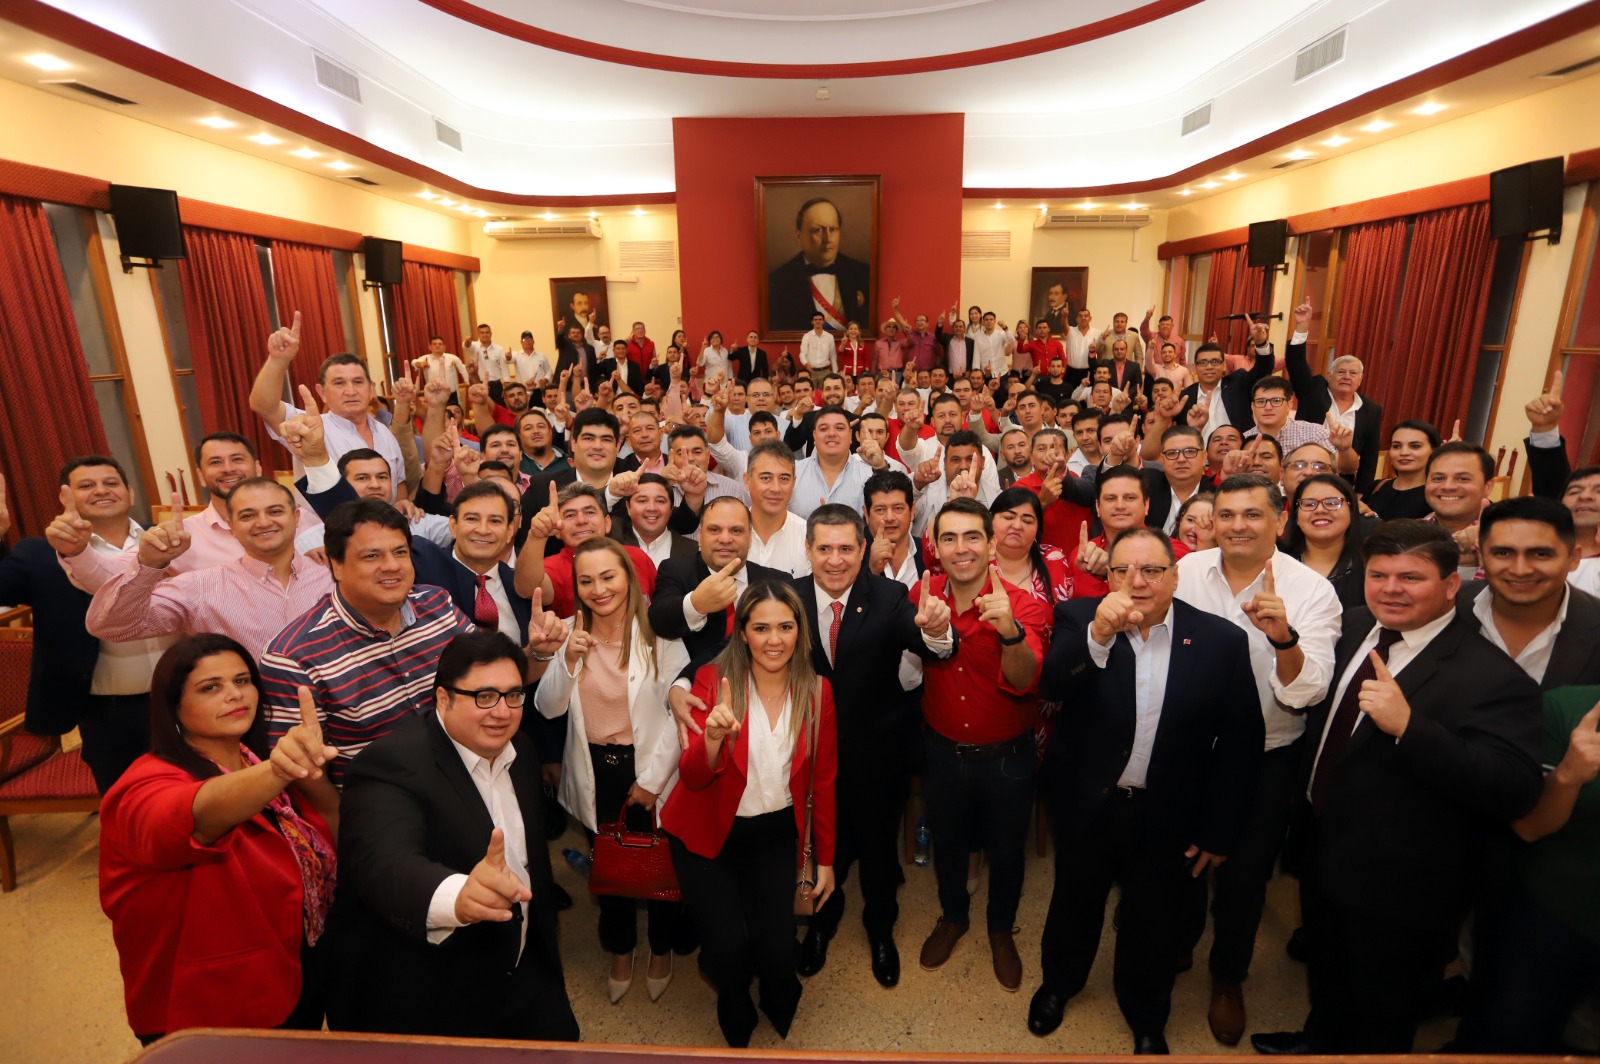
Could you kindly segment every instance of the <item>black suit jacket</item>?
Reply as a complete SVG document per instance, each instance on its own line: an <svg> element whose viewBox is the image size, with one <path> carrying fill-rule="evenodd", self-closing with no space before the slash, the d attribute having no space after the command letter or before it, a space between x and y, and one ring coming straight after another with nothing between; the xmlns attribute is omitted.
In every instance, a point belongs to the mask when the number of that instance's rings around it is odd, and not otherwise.
<svg viewBox="0 0 1600 1064"><path fill-rule="evenodd" d="M1524 448L1531 477L1532 494L1560 501L1564 490L1566 480L1572 473L1564 438L1557 447L1549 448L1532 446L1531 436L1524 439Z"/></svg>
<svg viewBox="0 0 1600 1064"><path fill-rule="evenodd" d="M1540 686L1545 692L1566 686L1600 684L1600 599L1581 590L1569 587L1569 598L1566 618L1557 636L1545 674ZM1486 581L1473 581L1462 586L1458 599L1458 612L1473 625L1479 624L1472 609L1479 595L1488 593Z"/></svg>
<svg viewBox="0 0 1600 1064"><path fill-rule="evenodd" d="M697 550L692 557L673 557L658 568L656 587L647 612L651 627L660 638L683 640L692 662L702 664L711 660L727 642L726 624L709 618L699 631L691 631L683 615L683 599L694 591L700 583L711 575L711 570ZM788 573L746 562L748 585L763 582L791 583Z"/></svg>
<svg viewBox="0 0 1600 1064"><path fill-rule="evenodd" d="M1290 344L1286 347L1285 358L1286 369L1297 400L1297 420L1322 424L1334 403L1325 376L1311 373L1306 353L1306 344ZM1383 407L1362 395L1362 406L1356 411L1352 445L1359 455L1359 462L1354 484L1358 494L1365 495L1374 485L1378 456L1382 449L1381 429L1383 418Z"/></svg>
<svg viewBox="0 0 1600 1064"><path fill-rule="evenodd" d="M1475 621L1459 615L1394 677L1411 708L1410 722L1398 743L1362 717L1328 783L1323 812L1316 818L1311 855L1322 892L1345 908L1390 922L1425 930L1456 926L1464 916L1477 889L1483 849L1491 835L1533 808L1540 794L1542 706L1539 688L1519 667L1478 633ZM1309 785L1311 769L1346 668L1375 623L1372 613L1362 606L1345 612L1329 696L1309 714L1302 784Z"/></svg>
<svg viewBox="0 0 1600 1064"><path fill-rule="evenodd" d="M367 747L346 769L339 836L339 903L345 921L347 969L334 995L342 1007L330 1010L344 1029L470 1037L495 1037L491 1018L512 1002L506 999L518 983L507 974L516 967L543 961L559 976L561 970L538 758L520 755L508 769L523 820L531 896L526 947L518 961L522 916L503 922L483 922L459 928L437 946L426 941L426 914L434 891L449 874L468 874L485 855L493 826L488 809L435 713L429 710ZM512 739L519 755L528 754L524 735Z"/></svg>
<svg viewBox="0 0 1600 1064"><path fill-rule="evenodd" d="M730 364L735 377L740 382L747 383L755 378L769 378L770 374L767 351L759 347L752 349L746 345L730 350ZM809 318L806 325L809 327Z"/></svg>
<svg viewBox="0 0 1600 1064"><path fill-rule="evenodd" d="M812 327L812 317L815 310L810 287L811 269L798 251L794 257L769 273L767 298L768 327L775 331L805 331ZM839 254L830 270L815 272L828 272L837 277L845 323L855 322L866 327L872 315L869 264Z"/></svg>
<svg viewBox="0 0 1600 1064"><path fill-rule="evenodd" d="M557 337L558 358L554 371L557 380L563 371L572 370L575 378L580 367L593 362L593 349L585 340L574 345L565 336ZM569 387L576 387L576 382L569 378Z"/></svg>
<svg viewBox="0 0 1600 1064"><path fill-rule="evenodd" d="M1094 362L1091 366L1090 373L1092 379L1093 369L1100 367L1108 368L1112 374L1112 382L1113 387L1131 394L1128 390L1129 384L1136 390L1142 390L1144 378L1142 370L1131 357L1124 362L1123 377L1121 381L1117 380L1115 363L1111 360L1102 360Z"/></svg>
<svg viewBox="0 0 1600 1064"><path fill-rule="evenodd" d="M73 730L88 707L93 672L98 660L100 641L86 631L86 616L92 597L71 583L48 542L39 536L21 539L13 549L0 540L0 604L32 606L34 630L24 725L26 730L37 735L58 735Z"/></svg>
<svg viewBox="0 0 1600 1064"><path fill-rule="evenodd" d="M1271 375L1276 357L1269 351L1256 356L1250 369L1238 369L1224 376L1219 383L1222 393L1222 399L1231 424L1240 429L1242 433L1255 426L1251 406L1251 389L1256 381ZM1193 383L1181 393L1183 405L1176 423L1181 424L1190 406L1196 401L1199 394L1199 383Z"/></svg>
<svg viewBox="0 0 1600 1064"><path fill-rule="evenodd" d="M1264 741L1263 717L1255 700L1239 696L1254 687L1246 636L1240 627L1174 599L1170 611L1171 652L1160 714L1146 774L1148 813L1145 853L1170 859L1192 844L1211 854L1231 854L1252 808ZM1088 653L1087 633L1101 598L1070 600L1056 604L1054 633L1041 677L1040 696L1063 704L1042 768L1045 791L1051 797L1060 839L1067 840L1086 832L1127 765L1136 731L1135 654L1126 634L1115 637L1105 669L1096 666Z"/></svg>

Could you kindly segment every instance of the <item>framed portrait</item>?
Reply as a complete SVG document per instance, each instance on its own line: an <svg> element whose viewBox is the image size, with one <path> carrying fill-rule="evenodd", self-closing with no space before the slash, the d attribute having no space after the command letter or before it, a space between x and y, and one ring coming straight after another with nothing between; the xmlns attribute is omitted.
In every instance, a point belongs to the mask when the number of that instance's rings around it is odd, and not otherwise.
<svg viewBox="0 0 1600 1064"><path fill-rule="evenodd" d="M880 177L876 175L755 178L758 249L759 330L764 339L793 340L811 328L814 313L822 313L825 327L839 335L851 321L858 324L864 337L876 334Z"/></svg>
<svg viewBox="0 0 1600 1064"><path fill-rule="evenodd" d="M1074 325L1077 311L1087 305L1087 267L1033 267L1028 304L1030 324L1042 318L1049 320L1051 335L1059 337Z"/></svg>
<svg viewBox="0 0 1600 1064"><path fill-rule="evenodd" d="M552 320L558 342L565 334L565 330L573 324L584 326L592 323L596 328L609 325L609 311L605 276L551 278Z"/></svg>

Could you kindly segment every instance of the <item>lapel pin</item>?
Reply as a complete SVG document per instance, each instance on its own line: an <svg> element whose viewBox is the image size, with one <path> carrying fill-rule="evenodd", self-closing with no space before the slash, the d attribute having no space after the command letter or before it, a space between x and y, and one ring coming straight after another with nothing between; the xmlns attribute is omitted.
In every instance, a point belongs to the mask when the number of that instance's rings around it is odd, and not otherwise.
<svg viewBox="0 0 1600 1064"><path fill-rule="evenodd" d="M1192 645L1192 640L1186 637L1183 641L1183 645Z"/></svg>

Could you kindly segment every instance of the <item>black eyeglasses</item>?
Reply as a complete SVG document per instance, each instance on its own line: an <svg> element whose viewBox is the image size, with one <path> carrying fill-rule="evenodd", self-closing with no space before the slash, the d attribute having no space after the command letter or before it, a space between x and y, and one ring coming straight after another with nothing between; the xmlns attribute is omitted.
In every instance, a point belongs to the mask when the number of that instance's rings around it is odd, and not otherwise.
<svg viewBox="0 0 1600 1064"><path fill-rule="evenodd" d="M1278 397L1259 397L1252 400L1253 405L1260 408L1271 408L1275 409L1286 404L1290 400L1280 396Z"/></svg>
<svg viewBox="0 0 1600 1064"><path fill-rule="evenodd" d="M1196 366L1215 366L1224 364L1224 360L1220 358L1210 358L1206 359L1196 359Z"/></svg>
<svg viewBox="0 0 1600 1064"><path fill-rule="evenodd" d="M1313 513L1320 507L1325 509L1332 513L1336 513L1344 508L1347 500L1339 496L1334 496L1321 499L1302 499L1298 505L1300 511L1306 513Z"/></svg>
<svg viewBox="0 0 1600 1064"><path fill-rule="evenodd" d="M470 690L451 687L447 689L458 695L472 698L477 708L485 710L493 709L503 698L509 708L520 708L524 705L527 693L524 688L516 688L506 691L490 688Z"/></svg>
<svg viewBox="0 0 1600 1064"><path fill-rule="evenodd" d="M1169 460L1188 459L1192 459L1198 456L1201 450L1198 447L1190 447L1166 449L1161 452L1163 458Z"/></svg>
<svg viewBox="0 0 1600 1064"><path fill-rule="evenodd" d="M1109 567L1108 573L1115 576L1120 580L1126 579L1132 571L1139 573L1147 583L1153 583L1161 579L1167 571L1174 567L1170 565L1155 565L1133 566L1122 565Z"/></svg>

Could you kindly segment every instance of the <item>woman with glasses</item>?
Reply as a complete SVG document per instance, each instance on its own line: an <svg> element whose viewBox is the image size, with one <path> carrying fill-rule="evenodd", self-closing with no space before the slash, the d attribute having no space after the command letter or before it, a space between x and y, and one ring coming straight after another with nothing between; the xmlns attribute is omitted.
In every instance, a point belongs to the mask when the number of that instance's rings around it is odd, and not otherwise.
<svg viewBox="0 0 1600 1064"><path fill-rule="evenodd" d="M1431 511L1424 495L1427 461L1432 452L1442 444L1440 434L1434 426L1424 420L1406 420L1397 424L1392 433L1388 452L1391 477L1375 485L1364 501L1374 514L1385 521L1404 518L1425 520Z"/></svg>
<svg viewBox="0 0 1600 1064"><path fill-rule="evenodd" d="M300 687L302 723L284 734L265 761L256 755L266 732L259 709L261 680L256 663L238 643L222 634L199 634L169 646L153 670L150 697L152 749L134 762L102 799L99 876L101 906L109 918L122 969L128 1024L145 1045L167 1033L190 1027L321 1028L324 949L318 947L333 898L338 797L321 766L337 752L324 745L309 691Z"/></svg>
<svg viewBox="0 0 1600 1064"><path fill-rule="evenodd" d="M761 1008L781 1037L787 1037L801 994L795 924L799 843L809 823L817 871L809 899L819 908L834 887L836 743L833 700L828 682L813 672L807 611L790 585L759 581L737 600L731 639L715 660L697 670L693 692L701 707L692 709L693 727L679 764L681 783L666 800L662 815L687 910L700 936L702 965L718 991L718 1022L729 1047L747 1047L759 1017L748 993L752 976L759 979Z"/></svg>
<svg viewBox="0 0 1600 1064"><path fill-rule="evenodd" d="M1329 473L1317 473L1300 482L1293 492L1290 508L1291 519L1285 540L1284 551L1331 581L1341 605L1347 609L1364 604L1364 571L1361 549L1362 534L1354 490L1343 477Z"/></svg>
<svg viewBox="0 0 1600 1064"><path fill-rule="evenodd" d="M681 641L660 639L651 630L635 569L625 549L614 540L596 536L577 545L573 560L576 606L569 638L539 681L534 706L547 718L569 715L560 789L560 803L584 825L591 839L599 827L625 818L629 829L649 832L656 827L655 811L676 782L680 750L676 728L665 708L667 690L689 659ZM613 956L608 982L610 1002L618 1003L631 986L637 937L636 901L622 896L599 896L599 937L602 948ZM647 903L650 957L646 984L652 1001L658 1000L671 981L673 940L679 903L654 901Z"/></svg>

